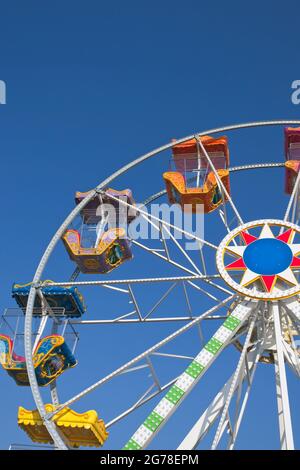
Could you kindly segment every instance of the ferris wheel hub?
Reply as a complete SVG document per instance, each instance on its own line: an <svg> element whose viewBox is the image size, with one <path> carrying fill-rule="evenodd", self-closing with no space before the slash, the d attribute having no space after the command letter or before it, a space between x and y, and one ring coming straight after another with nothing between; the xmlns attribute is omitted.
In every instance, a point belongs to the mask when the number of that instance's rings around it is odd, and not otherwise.
<svg viewBox="0 0 300 470"><path fill-rule="evenodd" d="M216 263L220 275L229 286L241 295L267 301L278 300L294 296L300 293L300 286L298 276L300 265L300 227L292 223L275 219L259 219L239 226L229 233L219 245L216 256Z"/></svg>

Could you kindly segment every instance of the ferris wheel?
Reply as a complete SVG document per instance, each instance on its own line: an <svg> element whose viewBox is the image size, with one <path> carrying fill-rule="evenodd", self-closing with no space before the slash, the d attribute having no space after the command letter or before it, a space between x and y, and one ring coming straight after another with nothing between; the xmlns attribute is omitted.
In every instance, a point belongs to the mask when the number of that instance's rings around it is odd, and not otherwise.
<svg viewBox="0 0 300 470"><path fill-rule="evenodd" d="M201 393L202 382L219 368L222 382L216 390L212 387L209 400L204 407L189 405L193 422L177 432L180 439L173 443L171 429L168 448L184 450L196 449L204 443L211 449L237 449L240 426L247 426L245 413L258 368L274 369L275 385L274 398L278 415L278 430L281 449L295 449L287 372L287 367L300 379L300 204L300 126L300 121L264 121L212 129L173 141L132 161L91 190L75 193L75 206L52 238L41 259L32 282L14 284L12 293L20 312L11 315L8 309L2 319L0 334L0 354L2 367L18 386L30 387L35 405L33 411L19 406L18 423L33 442L63 449L85 446L110 448L110 435L124 422L129 422L128 438L123 444L123 450L143 450L153 441L154 448L160 448L160 435L169 419ZM242 213L234 193L234 185L241 175L251 176L255 171L264 171L271 192L274 167L285 173L285 182L280 191L289 195L285 212L274 217L254 218ZM246 162L238 167L230 148L236 130L277 126L284 142L281 162ZM114 361L107 361L107 353L101 351L78 378L78 383L68 388L68 381L81 367L78 339L96 338L99 331L107 337L116 329L122 329L122 339L113 339ZM57 255L69 275L64 279L58 270L53 281L45 278L47 265ZM87 397L91 398L102 388L107 390L104 400L95 399L95 410L83 410ZM24 355L16 349L18 335L24 335ZM91 315L89 308L90 296L99 302ZM60 400L60 382L63 378L64 384L66 399ZM114 404L105 412L105 399ZM205 393L209 396L209 382L205 382ZM137 184L137 174L142 175L142 183ZM143 204L136 204L141 192Z"/></svg>

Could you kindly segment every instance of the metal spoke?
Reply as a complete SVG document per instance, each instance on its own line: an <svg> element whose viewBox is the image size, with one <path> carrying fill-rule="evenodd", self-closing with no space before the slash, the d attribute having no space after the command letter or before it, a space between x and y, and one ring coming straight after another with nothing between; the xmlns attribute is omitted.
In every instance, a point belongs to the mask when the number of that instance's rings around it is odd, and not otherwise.
<svg viewBox="0 0 300 470"><path fill-rule="evenodd" d="M89 320L74 320L70 321L70 324L83 325L97 325L124 324L128 324L141 323L140 319L128 319L127 317L132 315L136 313L135 311L130 313L114 319ZM150 318L142 321L145 323L149 323L172 322L188 322L199 317L196 316L190 316L180 317L182 316L175 317L171 317L165 316L167 317L160 317ZM222 320L226 319L226 316L212 315L205 317L205 320Z"/></svg>
<svg viewBox="0 0 300 470"><path fill-rule="evenodd" d="M195 274L187 276L177 276L165 277L145 278L127 279L109 280L100 281L96 280L85 281L73 282L47 282L47 285L52 286L105 286L103 287L114 286L120 284L133 284L146 283L167 282L171 282L208 279L206 280L215 279L221 279L219 274L201 275ZM128 293L128 290L122 290L127 293Z"/></svg>
<svg viewBox="0 0 300 470"><path fill-rule="evenodd" d="M191 356L187 356L175 354L167 353L156 352L152 353L152 356L156 356L172 358L188 360L192 360L194 358Z"/></svg>

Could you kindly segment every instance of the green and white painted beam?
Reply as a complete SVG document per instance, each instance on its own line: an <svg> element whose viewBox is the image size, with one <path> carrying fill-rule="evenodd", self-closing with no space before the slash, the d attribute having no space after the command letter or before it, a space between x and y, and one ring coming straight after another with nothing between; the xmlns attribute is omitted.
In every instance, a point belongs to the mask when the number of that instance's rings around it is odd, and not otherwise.
<svg viewBox="0 0 300 470"><path fill-rule="evenodd" d="M237 305L231 314L225 321L185 370L175 383L129 440L123 448L125 450L140 450L146 448L151 441L193 388L220 353L237 332L250 315L253 310L257 308L257 301L244 301Z"/></svg>

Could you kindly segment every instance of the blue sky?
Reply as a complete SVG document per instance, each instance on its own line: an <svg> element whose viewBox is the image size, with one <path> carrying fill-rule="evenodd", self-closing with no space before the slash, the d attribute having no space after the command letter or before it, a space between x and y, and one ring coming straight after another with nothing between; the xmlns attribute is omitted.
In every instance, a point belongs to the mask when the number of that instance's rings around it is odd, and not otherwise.
<svg viewBox="0 0 300 470"><path fill-rule="evenodd" d="M205 3L192 0L153 2L54 1L43 3L29 0L25 2L2 2L0 9L0 78L7 84L7 104L0 107L1 137L0 141L2 200L1 261L0 288L2 309L15 306L10 294L12 282L29 282L50 237L72 208L74 191L92 188L117 169L142 154L169 141L198 131L239 122L274 119L298 119L300 107L291 103L291 82L299 78L298 35L299 2L293 0L287 5L274 1L240 3L236 1ZM61 378L61 396L65 399L92 383L181 325L175 324L159 329L155 326L117 327L82 329L78 355L79 365ZM239 448L277 448L274 384L273 371L265 366L259 370L239 440ZM259 172L231 180L233 195L246 220L262 217L282 217L288 200L284 194L282 169L267 173ZM156 448L169 448L177 444L228 375L224 368L216 364L211 372L197 388L152 446ZM283 160L282 129L265 129L232 134L231 164ZM17 387L2 371L0 375L2 428L0 446L5 449L13 442L29 442L17 427L16 416L18 405L34 407L29 390ZM132 376L131 380L122 378L113 390L97 391L75 406L78 411L93 408L107 421L117 414L125 403L129 405L142 390L141 380ZM120 186L131 187L138 202L164 187L161 174L167 165L169 155L138 168L120 180ZM127 312L124 299L109 297L106 292L86 290L87 318ZM154 405L144 407L112 430L108 447L120 447L138 426ZM136 252L134 260L113 276L146 276L150 273L170 273L167 268ZM60 245L50 262L47 276L64 281L74 269ZM194 353L200 348L196 332L191 332L178 346L182 352L191 347ZM207 236L220 241L225 234L207 222ZM194 296L195 312L203 311L211 304ZM223 357L233 368L238 358L236 351L227 351ZM139 292L141 300L148 308L155 299L147 292ZM299 393L299 386L293 377L288 376L294 397ZM299 430L299 409L293 404L295 431ZM175 310L180 304L171 299L168 308ZM214 326L208 325L206 335L212 334Z"/></svg>

